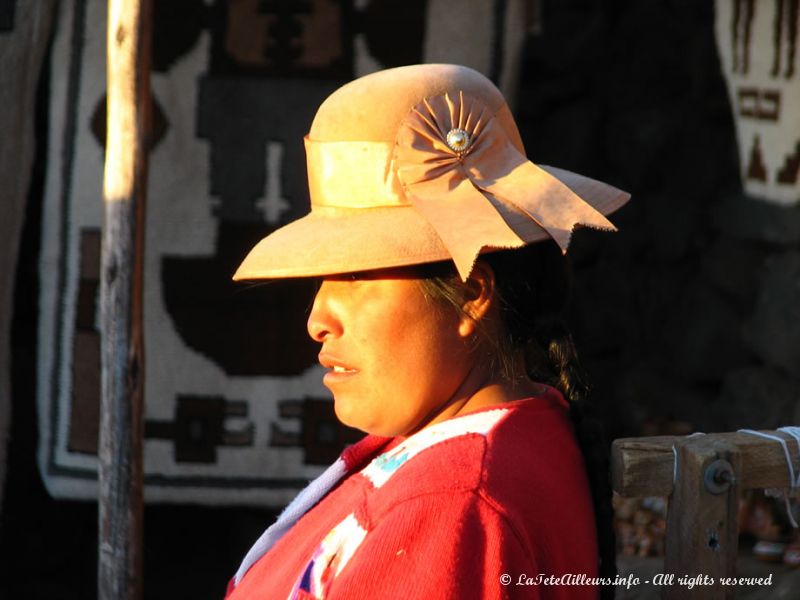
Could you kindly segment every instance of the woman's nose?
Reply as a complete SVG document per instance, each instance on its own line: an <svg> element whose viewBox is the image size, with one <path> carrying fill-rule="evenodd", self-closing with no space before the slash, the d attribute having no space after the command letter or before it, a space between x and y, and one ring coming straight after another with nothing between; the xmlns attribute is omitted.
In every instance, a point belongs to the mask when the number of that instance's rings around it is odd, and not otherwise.
<svg viewBox="0 0 800 600"><path fill-rule="evenodd" d="M314 341L322 343L330 336L337 336L341 335L341 326L332 309L331 302L331 296L329 286L330 282L323 281L315 297L307 323L307 329L310 336Z"/></svg>

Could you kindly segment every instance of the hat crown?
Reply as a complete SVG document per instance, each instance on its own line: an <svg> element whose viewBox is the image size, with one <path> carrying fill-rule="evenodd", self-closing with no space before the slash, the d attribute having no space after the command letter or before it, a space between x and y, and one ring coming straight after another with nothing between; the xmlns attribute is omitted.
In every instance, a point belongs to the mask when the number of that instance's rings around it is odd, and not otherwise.
<svg viewBox="0 0 800 600"><path fill-rule="evenodd" d="M318 109L308 135L313 141L364 141L394 143L400 126L411 110L426 99L446 95L456 96L461 93L477 100L487 107L498 119L515 146L522 148L520 136L502 94L490 80L480 73L470 68L458 65L438 64L425 64L399 67L369 74L344 85L329 96Z"/></svg>

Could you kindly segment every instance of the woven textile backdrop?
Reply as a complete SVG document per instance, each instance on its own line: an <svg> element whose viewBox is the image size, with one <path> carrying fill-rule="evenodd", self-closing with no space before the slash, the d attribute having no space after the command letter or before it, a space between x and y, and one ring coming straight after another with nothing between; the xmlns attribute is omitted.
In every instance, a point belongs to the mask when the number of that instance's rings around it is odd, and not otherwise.
<svg viewBox="0 0 800 600"><path fill-rule="evenodd" d="M800 41L798 37L800 26L800 0L716 0L716 35L722 67L727 83L737 129L742 180L746 192L751 196L784 205L800 204Z"/></svg>
<svg viewBox="0 0 800 600"><path fill-rule="evenodd" d="M344 0L173 0L155 3L152 146L147 211L145 274L145 474L146 500L236 504L282 505L358 434L337 424L312 344L305 334L305 315L312 293L305 282L242 287L229 282L233 270L253 243L270 231L306 212L308 206L302 140L318 104L334 89L354 77L385 67L418 62L462 62L485 72L511 96L532 4L522 0L462 3L457 0L350 1ZM38 391L41 471L50 494L64 498L95 498L99 389L98 310L102 173L105 120L105 2L101 0L62 0L52 52L48 170L42 235Z"/></svg>

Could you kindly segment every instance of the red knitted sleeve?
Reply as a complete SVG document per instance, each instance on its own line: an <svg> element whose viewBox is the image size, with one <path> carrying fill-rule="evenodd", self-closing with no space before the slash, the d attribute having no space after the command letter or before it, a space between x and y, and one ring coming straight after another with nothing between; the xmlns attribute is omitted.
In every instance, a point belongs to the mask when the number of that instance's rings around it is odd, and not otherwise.
<svg viewBox="0 0 800 600"><path fill-rule="evenodd" d="M516 585L521 576L536 577L537 571L533 559L506 518L473 491L447 493L430 493L408 499L395 506L368 528L369 532L333 584L328 597L332 600L359 598L402 598L412 600L430 600L439 598L540 599L538 587Z"/></svg>

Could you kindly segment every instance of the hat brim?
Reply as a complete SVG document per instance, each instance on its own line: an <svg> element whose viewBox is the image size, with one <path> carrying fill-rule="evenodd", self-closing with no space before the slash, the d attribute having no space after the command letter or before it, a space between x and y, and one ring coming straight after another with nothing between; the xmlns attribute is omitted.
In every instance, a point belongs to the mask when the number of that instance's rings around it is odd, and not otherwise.
<svg viewBox="0 0 800 600"><path fill-rule="evenodd" d="M316 207L307 215L280 228L261 240L248 254L233 276L235 281L311 277L430 263L452 258L434 229L417 210L410 205L367 208ZM539 165L604 215L614 212L627 202L629 194L602 182L562 169ZM548 233L529 219L521 217L513 207L506 207L503 216L519 236L521 245L550 239ZM486 247L483 252L503 249Z"/></svg>

